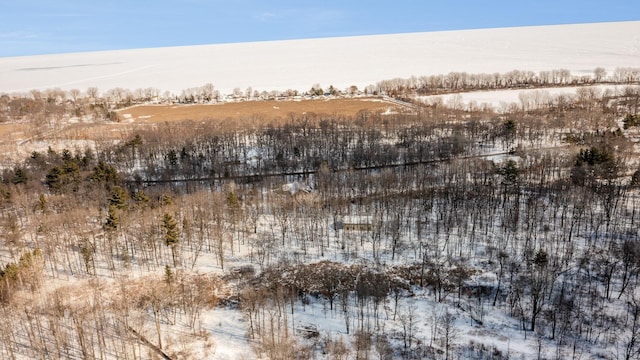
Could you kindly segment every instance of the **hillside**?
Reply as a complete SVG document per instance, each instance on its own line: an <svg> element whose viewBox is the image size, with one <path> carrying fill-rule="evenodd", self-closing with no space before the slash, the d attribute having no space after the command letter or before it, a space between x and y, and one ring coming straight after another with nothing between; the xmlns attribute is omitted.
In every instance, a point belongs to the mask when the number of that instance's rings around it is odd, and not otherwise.
<svg viewBox="0 0 640 360"><path fill-rule="evenodd" d="M640 55L640 22L625 22L438 32L231 44L37 56L0 58L0 92L25 92L33 89L60 88L64 90L76 88L82 91L95 86L101 91L114 88L134 89L151 87L178 94L185 89L211 83L223 94L230 94L235 87L244 91L248 87L262 91L295 89L303 92L317 83L327 87L331 85L342 90L354 84L361 89L383 79L448 73L453 70L474 73L489 73L519 70L537 71L564 68L575 74L591 74L595 67L604 67L610 74L617 67L637 66Z"/></svg>

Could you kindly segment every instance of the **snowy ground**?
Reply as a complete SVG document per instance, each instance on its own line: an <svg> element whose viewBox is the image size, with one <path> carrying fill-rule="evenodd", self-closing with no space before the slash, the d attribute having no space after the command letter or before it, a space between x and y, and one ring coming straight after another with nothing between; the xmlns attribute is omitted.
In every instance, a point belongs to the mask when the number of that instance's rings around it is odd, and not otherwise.
<svg viewBox="0 0 640 360"><path fill-rule="evenodd" d="M128 89L147 88L151 87L178 94L184 89L211 83L225 95L237 87L243 91L250 86L261 91L295 89L304 91L317 83L342 89L355 85L361 88L385 79L448 73L452 71L465 71L471 73L507 72L514 69L536 71L565 68L576 74L592 74L594 67L603 67L611 74L616 67L636 67L640 56L640 21L624 22L419 33L216 45L19 57L0 58L0 92L24 92L36 88L40 89L60 87L64 90L75 88L85 91L88 87L97 87L101 92L118 87Z"/></svg>
<svg viewBox="0 0 640 360"><path fill-rule="evenodd" d="M477 91L439 95L423 96L419 98L422 102L429 103L440 100L446 105L450 106L454 105L460 108L481 108L487 105L498 111L508 111L513 104L519 108L523 107L523 102L530 108L538 107L535 105L545 105L559 96L576 97L578 89L586 87L575 87L549 87L533 89L516 89L484 91ZM618 94L624 90L626 86L620 85L595 85L587 87L597 93L601 94L607 91L613 94Z"/></svg>
<svg viewBox="0 0 640 360"><path fill-rule="evenodd" d="M213 358L220 360L234 360L238 359L247 360L254 359L255 355L251 350L249 342L246 336L247 331L242 313L236 310L219 307L215 309L208 311L203 315L202 323L204 328L210 332L215 342L215 348Z"/></svg>

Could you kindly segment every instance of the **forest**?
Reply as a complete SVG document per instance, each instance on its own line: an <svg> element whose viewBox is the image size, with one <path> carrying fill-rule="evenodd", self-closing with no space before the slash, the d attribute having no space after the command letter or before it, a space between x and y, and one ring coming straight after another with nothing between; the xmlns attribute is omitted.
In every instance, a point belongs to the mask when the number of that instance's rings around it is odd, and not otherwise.
<svg viewBox="0 0 640 360"><path fill-rule="evenodd" d="M398 80L379 83L375 89L410 103L414 112L385 114L362 111L353 116L306 113L276 119L177 121L122 134L120 140L37 152L3 167L0 179L0 314L5 321L0 330L0 358L169 359L213 357L222 346L216 310L239 315L251 358L286 359L444 359L571 358L640 359L640 201L639 120L640 92L636 78L623 78L617 73L620 91L596 91L585 78L576 96L561 96L536 106L514 106L500 113L488 108L452 108L441 102L422 103L409 95L483 87L459 80L431 92ZM63 117L90 116L102 122L115 122L114 110L132 103L100 96L96 91L61 95L54 92L0 97L1 123L31 122L53 129ZM544 84L569 84L570 74L549 72ZM522 85L542 76L525 72Z"/></svg>

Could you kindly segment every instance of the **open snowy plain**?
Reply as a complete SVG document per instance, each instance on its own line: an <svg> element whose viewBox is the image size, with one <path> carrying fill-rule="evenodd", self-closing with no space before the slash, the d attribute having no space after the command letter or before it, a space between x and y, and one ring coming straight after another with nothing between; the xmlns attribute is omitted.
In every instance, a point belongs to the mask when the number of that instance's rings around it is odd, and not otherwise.
<svg viewBox="0 0 640 360"><path fill-rule="evenodd" d="M381 80L402 77L443 74L453 71L464 71L470 73L490 73L517 70L541 71L564 68L575 75L592 74L595 67L603 67L611 74L616 67L638 67L640 56L640 21L626 22L419 33L285 41L228 44L37 56L0 58L0 92L24 92L33 89L61 88L85 90L89 87L96 87L101 91L119 87L132 90L151 87L178 94L184 89L211 83L223 94L231 93L234 88L245 89L250 86L261 91L294 89L304 91L317 83L342 89L352 85L362 88Z"/></svg>

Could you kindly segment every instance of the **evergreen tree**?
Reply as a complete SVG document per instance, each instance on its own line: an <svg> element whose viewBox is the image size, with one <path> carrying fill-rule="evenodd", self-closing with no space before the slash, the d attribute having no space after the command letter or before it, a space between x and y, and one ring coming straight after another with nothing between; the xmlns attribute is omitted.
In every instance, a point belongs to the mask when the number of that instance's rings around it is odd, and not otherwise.
<svg viewBox="0 0 640 360"><path fill-rule="evenodd" d="M174 266L175 267L177 263L176 261L175 250L176 247L179 242L179 231L177 227L177 223L175 219L169 213L165 213L163 220L163 227L165 230L164 241L166 246L170 247L172 251L172 255Z"/></svg>
<svg viewBox="0 0 640 360"><path fill-rule="evenodd" d="M62 180L63 172L59 166L55 166L49 170L45 178L45 183L49 188L52 191L56 192L61 190L63 184Z"/></svg>
<svg viewBox="0 0 640 360"><path fill-rule="evenodd" d="M126 209L128 206L129 195L126 190L119 186L115 186L112 191L109 200L109 205L112 205L121 210Z"/></svg>
<svg viewBox="0 0 640 360"><path fill-rule="evenodd" d="M166 158L166 160L170 166L176 166L178 163L178 156L175 150L173 149L171 149L167 154L165 158Z"/></svg>
<svg viewBox="0 0 640 360"><path fill-rule="evenodd" d="M138 207L144 207L149 203L150 199L148 195L143 191L141 190L137 190L133 195L133 199L136 203L137 208Z"/></svg>
<svg viewBox="0 0 640 360"><path fill-rule="evenodd" d="M505 164L500 170L501 174L503 177L503 184L508 185L513 185L517 182L519 174L519 170L516 162L512 160L508 160Z"/></svg>
<svg viewBox="0 0 640 360"><path fill-rule="evenodd" d="M67 149L63 149L62 155L62 159L64 162L68 162L71 161L72 157L71 152Z"/></svg>
<svg viewBox="0 0 640 360"><path fill-rule="evenodd" d="M113 205L109 205L107 218L105 223L104 228L107 231L113 231L117 229L119 225L119 216L117 213L117 208Z"/></svg>
<svg viewBox="0 0 640 360"><path fill-rule="evenodd" d="M37 206L38 210L43 211L41 212L45 214L48 213L48 201L45 194L43 193L42 192L39 196L39 198Z"/></svg>
<svg viewBox="0 0 640 360"><path fill-rule="evenodd" d="M23 184L27 182L29 178L27 173L24 169L20 168L16 168L13 176L12 183L16 185L19 184Z"/></svg>
<svg viewBox="0 0 640 360"><path fill-rule="evenodd" d="M164 239L165 241L165 245L170 246L175 246L179 241L179 233L176 220L170 214L166 213L163 218L163 227L165 230L165 235Z"/></svg>
<svg viewBox="0 0 640 360"><path fill-rule="evenodd" d="M508 147L510 147L514 140L516 135L516 124L514 120L508 119L510 120L505 121L502 126L502 134L506 143Z"/></svg>
<svg viewBox="0 0 640 360"><path fill-rule="evenodd" d="M115 183L117 180L117 172L114 167L105 163L100 161L96 167L94 167L93 173L90 178L94 181L101 183Z"/></svg>
<svg viewBox="0 0 640 360"><path fill-rule="evenodd" d="M571 178L574 184L582 186L590 184L597 185L596 179L604 179L611 180L617 177L621 167L616 159L614 151L609 147L605 146L599 147L593 147L586 149L581 149L577 155L574 166L571 170Z"/></svg>
<svg viewBox="0 0 640 360"><path fill-rule="evenodd" d="M239 206L239 202L238 198L235 193L236 192L230 191L232 192L229 192L226 199L227 203L227 205L231 208L236 208Z"/></svg>
<svg viewBox="0 0 640 360"><path fill-rule="evenodd" d="M162 206L163 205L171 205L173 204L173 200L171 196L166 194L162 194L161 199Z"/></svg>
<svg viewBox="0 0 640 360"><path fill-rule="evenodd" d="M143 144L143 142L141 136L138 134L136 134L133 139L129 140L125 145L126 147L130 147L135 148L135 147Z"/></svg>
<svg viewBox="0 0 640 360"><path fill-rule="evenodd" d="M85 263L85 267L87 274L91 275L95 275L95 265L93 253L93 247L89 241L85 239L82 243L80 249L81 254L84 262Z"/></svg>

